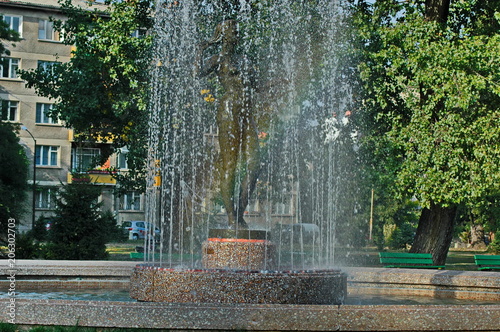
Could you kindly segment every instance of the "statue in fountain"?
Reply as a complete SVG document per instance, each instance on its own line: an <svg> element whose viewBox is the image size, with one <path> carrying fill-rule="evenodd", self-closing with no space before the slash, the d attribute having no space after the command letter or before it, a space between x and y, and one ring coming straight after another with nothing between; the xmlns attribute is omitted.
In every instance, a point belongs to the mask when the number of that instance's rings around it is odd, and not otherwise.
<svg viewBox="0 0 500 332"><path fill-rule="evenodd" d="M243 57L236 52L238 41L238 23L234 20L227 20L218 24L211 40L201 43L197 54L196 69L198 75L202 77L215 73L224 90L224 94L219 100L216 120L219 128L219 139L220 153L218 163L218 176L223 203L227 212L229 227L233 229L244 229L248 228L243 216L251 194L254 191L260 168L260 155L257 128L255 118L254 107L251 96L252 87L248 76L244 75L243 66ZM204 52L211 46L220 44L220 52L212 55L208 59L203 59Z"/></svg>

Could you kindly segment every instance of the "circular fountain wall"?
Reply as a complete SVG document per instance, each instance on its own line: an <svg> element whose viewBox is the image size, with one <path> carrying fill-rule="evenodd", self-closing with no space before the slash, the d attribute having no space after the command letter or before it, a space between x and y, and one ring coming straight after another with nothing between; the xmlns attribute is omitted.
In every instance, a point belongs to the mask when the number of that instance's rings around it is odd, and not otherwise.
<svg viewBox="0 0 500 332"><path fill-rule="evenodd" d="M131 296L140 301L184 303L231 303L276 304L342 304L346 293L346 276L338 270L284 271L259 271L216 269L202 269L198 270L180 269L170 269L144 264L136 267L131 279Z"/></svg>
<svg viewBox="0 0 500 332"><path fill-rule="evenodd" d="M210 236L221 235L238 235L239 238L210 237L204 242L202 254L203 269L185 269L165 268L152 264L141 264L135 267L131 280L131 297L141 301L185 303L243 303L266 304L342 304L347 292L347 277L339 270L268 270L275 265L276 255L274 243L265 239L268 232L256 231L246 231L234 232L226 230L212 230Z"/></svg>

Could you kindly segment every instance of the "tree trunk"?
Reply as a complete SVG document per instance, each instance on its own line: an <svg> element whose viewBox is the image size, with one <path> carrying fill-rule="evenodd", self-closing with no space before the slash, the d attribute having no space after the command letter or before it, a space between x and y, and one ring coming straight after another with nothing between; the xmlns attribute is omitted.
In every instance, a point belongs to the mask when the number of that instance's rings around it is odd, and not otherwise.
<svg viewBox="0 0 500 332"><path fill-rule="evenodd" d="M470 244L472 248L477 249L484 249L486 248L485 237L484 227L482 225L478 224L473 224L472 226L471 224L470 239Z"/></svg>
<svg viewBox="0 0 500 332"><path fill-rule="evenodd" d="M431 253L435 264L438 265L443 265L445 264L448 252L452 239L454 226L454 222L457 209L456 206L447 207L431 204L431 208L424 208L420 217L414 242L410 252L415 253Z"/></svg>
<svg viewBox="0 0 500 332"><path fill-rule="evenodd" d="M445 207L431 203L430 208L424 208L420 217L414 242L410 252L417 253L431 253L435 264L438 265L443 265L445 264L449 248L452 240L455 216L457 210L456 206ZM427 20L434 21L445 24L449 15L450 0L425 0L425 15ZM442 108L438 106L435 111L437 112Z"/></svg>
<svg viewBox="0 0 500 332"><path fill-rule="evenodd" d="M440 23L446 23L449 14L450 0L425 0L425 15L428 20L432 21L436 21Z"/></svg>

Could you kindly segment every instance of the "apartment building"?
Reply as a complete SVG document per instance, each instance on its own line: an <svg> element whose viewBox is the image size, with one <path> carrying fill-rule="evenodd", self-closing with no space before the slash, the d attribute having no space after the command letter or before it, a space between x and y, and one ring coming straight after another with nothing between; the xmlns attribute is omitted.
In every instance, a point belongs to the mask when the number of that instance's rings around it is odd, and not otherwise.
<svg viewBox="0 0 500 332"><path fill-rule="evenodd" d="M43 215L50 216L54 211L54 197L57 190L62 184L70 183L79 179L75 174L84 172L93 182L103 186L101 198L105 210L110 210L114 212L119 222L130 220L144 220L142 195L134 191L118 197L114 193L116 182L109 172L99 170L116 166L117 171L126 171L125 153L114 155L99 169L89 171L88 166L106 142L89 146L77 145L74 139L74 133L62 123L47 116L47 112L52 106L54 101L38 96L33 89L26 88L24 81L18 78L16 73L17 69L32 69L40 67L48 67L55 61L62 62L70 60L71 47L62 43L57 32L53 28L50 18L64 19L57 0L0 0L0 13L11 28L19 32L22 40L13 47L8 45L11 54L0 63L0 97L4 111L3 116L5 120L20 124L22 129L19 134L21 143L26 149L30 162L31 180L34 172L36 179L35 193L31 192L27 203L27 214L22 221L21 230L26 230L31 228L34 213L36 219ZM105 6L101 0L73 0L74 4L88 8L90 2L94 2L92 8Z"/></svg>

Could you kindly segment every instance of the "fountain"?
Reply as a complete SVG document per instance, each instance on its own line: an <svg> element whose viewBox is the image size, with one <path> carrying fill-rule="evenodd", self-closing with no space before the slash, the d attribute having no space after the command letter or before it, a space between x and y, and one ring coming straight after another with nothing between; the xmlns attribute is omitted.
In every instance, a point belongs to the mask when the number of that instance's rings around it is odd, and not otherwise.
<svg viewBox="0 0 500 332"><path fill-rule="evenodd" d="M161 241L149 236L145 242L145 263L137 266L132 277L131 297L141 301L163 302L321 304L341 304L346 294L346 275L334 267L335 234L341 194L339 136L348 132L348 84L338 82L341 72L338 50L343 46L338 37L342 28L342 11L337 1L296 2L287 0L276 1L271 8L258 1L208 1L158 2L155 17L156 42L152 82L146 218L161 229Z"/></svg>
<svg viewBox="0 0 500 332"><path fill-rule="evenodd" d="M131 297L139 300L161 302L320 304L341 304L346 294L346 275L334 267L336 224L342 202L342 158L338 153L341 140L352 141L348 107L349 101L348 84L339 81L342 68L338 49L346 48L339 36L342 28L342 9L337 1L298 2L287 0L275 1L272 9L259 0L242 1L208 1L158 2L155 17L157 34L153 68L149 144L149 174L147 188L147 218L161 229L161 241L148 237L145 243L145 263L137 266L132 277Z"/></svg>
<svg viewBox="0 0 500 332"><path fill-rule="evenodd" d="M0 274L7 277L0 284L9 290L12 273L16 274L16 291L48 289L129 289L136 301L117 300L106 302L87 297L83 300L2 297L0 301L6 314L15 310L15 322L21 326L61 325L106 328L127 328L218 331L499 331L500 275L494 272L438 270L389 269L378 267L344 267L342 272L334 268L335 244L341 232L345 213L340 208L355 211L343 181L352 179L344 162L352 151L351 144L340 144L343 140L352 142L349 114L348 86L344 84L337 51L349 48L337 37L342 34L341 9L331 0L303 1L275 0L271 11L258 1L187 1L157 4L156 27L159 36L155 51L149 145L148 218L161 228L161 242L150 236L145 242L145 262L136 267L134 262L88 261L16 261L15 269L6 265L0 268ZM232 52L245 55L235 62L244 103L239 112L242 121L234 125L221 119L221 102L230 98L219 73L208 65L215 55L221 55L222 32L238 31L237 46ZM428 299L428 304L411 305L406 299L391 305L356 303L355 295L386 295L390 300L399 295L414 295ZM234 157L218 155L232 152L232 143L219 140L224 132L241 136ZM344 271L349 275L348 286L351 297L344 305L339 305L346 293ZM438 298L459 299L465 302L435 305ZM251 106L251 115L241 110ZM221 184L227 187L233 190L221 191ZM308 305L331 302L336 305Z"/></svg>

